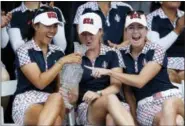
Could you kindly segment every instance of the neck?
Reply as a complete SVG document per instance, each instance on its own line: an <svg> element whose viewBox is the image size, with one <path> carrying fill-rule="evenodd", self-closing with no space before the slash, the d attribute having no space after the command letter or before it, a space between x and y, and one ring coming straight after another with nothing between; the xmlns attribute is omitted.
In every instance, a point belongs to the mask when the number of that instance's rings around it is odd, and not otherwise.
<svg viewBox="0 0 185 126"><path fill-rule="evenodd" d="M110 2L97 2L99 7L100 7L100 8L104 15L106 15L110 8Z"/></svg>
<svg viewBox="0 0 185 126"><path fill-rule="evenodd" d="M48 45L43 43L42 40L38 39L40 38L36 36L33 38L35 42L40 48L44 53L47 53L48 47Z"/></svg>
<svg viewBox="0 0 185 126"><path fill-rule="evenodd" d="M132 48L131 53L134 58L139 57L137 56L141 53L144 46L144 45L137 47L133 47L132 45Z"/></svg>
<svg viewBox="0 0 185 126"><path fill-rule="evenodd" d="M167 8L162 6L162 8L164 12L168 17L171 21L175 21L177 12L177 11L176 7L175 9L171 8Z"/></svg>
<svg viewBox="0 0 185 126"><path fill-rule="evenodd" d="M86 53L86 56L92 61L93 61L99 56L100 52L100 46L97 47L93 49L89 49Z"/></svg>
<svg viewBox="0 0 185 126"><path fill-rule="evenodd" d="M39 7L40 2L32 2L26 1L28 2L24 2L25 6L29 9L38 9Z"/></svg>

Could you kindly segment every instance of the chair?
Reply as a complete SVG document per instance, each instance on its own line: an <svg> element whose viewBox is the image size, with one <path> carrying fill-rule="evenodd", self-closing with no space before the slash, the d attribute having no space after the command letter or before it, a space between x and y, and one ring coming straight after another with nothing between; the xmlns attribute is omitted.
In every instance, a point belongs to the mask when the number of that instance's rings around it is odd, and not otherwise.
<svg viewBox="0 0 185 126"><path fill-rule="evenodd" d="M7 81L1 82L1 101L3 97L8 97L14 94L14 93L16 89L17 84L17 80L9 80L11 81ZM4 107L2 102L1 104L1 109L0 107L1 115L1 125L6 126L16 126L16 124L12 123L6 123L5 125L4 120L4 111L5 105Z"/></svg>

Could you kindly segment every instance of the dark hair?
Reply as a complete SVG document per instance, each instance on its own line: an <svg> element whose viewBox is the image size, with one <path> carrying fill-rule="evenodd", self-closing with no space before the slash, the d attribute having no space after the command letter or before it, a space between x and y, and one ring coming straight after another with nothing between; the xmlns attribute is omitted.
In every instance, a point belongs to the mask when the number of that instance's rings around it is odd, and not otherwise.
<svg viewBox="0 0 185 126"><path fill-rule="evenodd" d="M160 5L159 1L153 1L151 4L150 8L150 12L152 12L160 8L161 7L161 3Z"/></svg>
<svg viewBox="0 0 185 126"><path fill-rule="evenodd" d="M52 1L41 1L42 4L48 4Z"/></svg>
<svg viewBox="0 0 185 126"><path fill-rule="evenodd" d="M53 8L49 6L43 6L41 7L36 10L35 11L33 16L32 17L32 23L28 24L29 26L28 27L28 31L27 40L31 40L35 34L35 31L32 25L34 24L32 24L36 16L42 13L47 12L51 12L49 11L55 12Z"/></svg>

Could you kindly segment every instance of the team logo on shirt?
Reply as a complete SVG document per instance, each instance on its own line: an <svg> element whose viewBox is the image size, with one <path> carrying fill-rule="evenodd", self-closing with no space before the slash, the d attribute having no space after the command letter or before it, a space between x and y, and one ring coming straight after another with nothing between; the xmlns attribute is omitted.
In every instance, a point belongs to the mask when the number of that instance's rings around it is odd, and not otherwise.
<svg viewBox="0 0 185 126"><path fill-rule="evenodd" d="M108 65L109 64L105 61L103 61L102 65L103 66L101 67L106 69Z"/></svg>
<svg viewBox="0 0 185 126"><path fill-rule="evenodd" d="M120 22L120 16L117 14L116 14L114 19L116 20L114 21Z"/></svg>

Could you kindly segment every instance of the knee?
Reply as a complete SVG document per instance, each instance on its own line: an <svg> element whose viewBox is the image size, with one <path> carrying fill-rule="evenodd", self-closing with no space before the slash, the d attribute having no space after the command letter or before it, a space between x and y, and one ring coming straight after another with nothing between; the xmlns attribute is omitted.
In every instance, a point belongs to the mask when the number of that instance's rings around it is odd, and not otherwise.
<svg viewBox="0 0 185 126"><path fill-rule="evenodd" d="M115 94L111 94L107 96L107 101L108 105L111 105L112 103L117 101L118 99L116 95Z"/></svg>
<svg viewBox="0 0 185 126"><path fill-rule="evenodd" d="M173 82L177 83L181 83L181 80L178 74L175 70L169 69L168 68L168 73L170 81Z"/></svg>
<svg viewBox="0 0 185 126"><path fill-rule="evenodd" d="M180 71L178 74L181 80L184 80L184 71Z"/></svg>
<svg viewBox="0 0 185 126"><path fill-rule="evenodd" d="M173 111L174 111L174 110L176 107L175 103L176 105L176 98L171 98L169 99L164 101L163 106L163 112L166 112L164 113L169 112L169 113Z"/></svg>
<svg viewBox="0 0 185 126"><path fill-rule="evenodd" d="M57 105L58 106L64 106L64 104L63 97L58 93L52 93L48 98L48 100L52 102L52 103Z"/></svg>
<svg viewBox="0 0 185 126"><path fill-rule="evenodd" d="M54 123L54 126L58 126L62 125L62 120L60 116L58 116Z"/></svg>

